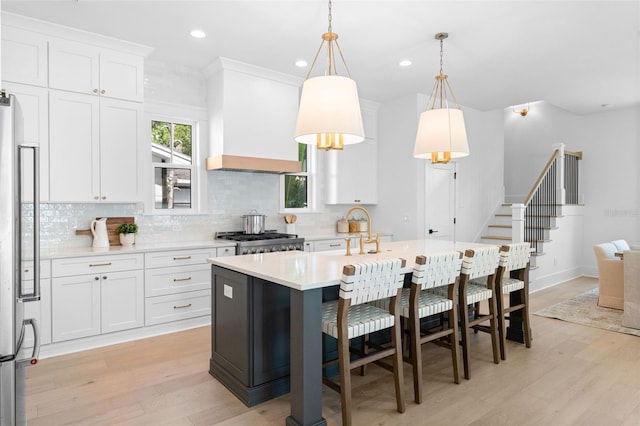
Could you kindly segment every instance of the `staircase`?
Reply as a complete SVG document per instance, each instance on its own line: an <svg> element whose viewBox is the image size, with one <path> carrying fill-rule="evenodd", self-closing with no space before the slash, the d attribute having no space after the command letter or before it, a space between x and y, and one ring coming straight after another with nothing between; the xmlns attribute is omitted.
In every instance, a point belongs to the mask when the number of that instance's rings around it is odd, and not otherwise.
<svg viewBox="0 0 640 426"><path fill-rule="evenodd" d="M544 247L553 243L552 238L553 231L558 229L558 219L562 217L563 205L578 205L578 163L583 153L564 151L564 144L558 144L536 182L522 204L502 204L496 208L494 215L480 239L483 243L499 245L526 241L531 243L531 281L539 273L545 274L542 269L551 269L557 262L556 258L549 261L544 260Z"/></svg>
<svg viewBox="0 0 640 426"><path fill-rule="evenodd" d="M513 235L512 204L508 203L504 203L499 206L495 212L494 217L487 226L484 234L480 237L482 243L491 244L509 244L513 242ZM531 223L536 223L549 222L549 226L525 226L525 229L530 229L538 231L534 233L539 237L534 241L527 240L532 246L530 269L532 271L536 270L541 261L540 256L544 256L544 245L552 242L551 236L552 230L557 229L557 220L561 215L541 217L534 215L531 219Z"/></svg>

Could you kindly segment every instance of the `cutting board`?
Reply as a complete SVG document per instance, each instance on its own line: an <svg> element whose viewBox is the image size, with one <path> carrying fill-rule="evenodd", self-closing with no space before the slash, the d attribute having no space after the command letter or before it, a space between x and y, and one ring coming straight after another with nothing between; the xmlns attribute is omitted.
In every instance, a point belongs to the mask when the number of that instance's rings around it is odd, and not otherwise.
<svg viewBox="0 0 640 426"><path fill-rule="evenodd" d="M107 217L106 225L109 241L110 246L117 246L121 245L119 239L119 235L115 231L118 226L123 223L135 223L135 217ZM85 235L92 236L92 233L90 229L84 230L76 230L76 235Z"/></svg>

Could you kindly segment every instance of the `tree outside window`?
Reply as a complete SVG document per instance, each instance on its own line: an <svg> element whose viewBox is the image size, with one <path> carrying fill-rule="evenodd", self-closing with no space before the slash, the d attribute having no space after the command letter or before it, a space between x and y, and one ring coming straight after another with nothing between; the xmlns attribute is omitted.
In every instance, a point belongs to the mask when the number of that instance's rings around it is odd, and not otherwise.
<svg viewBox="0 0 640 426"><path fill-rule="evenodd" d="M192 162L192 125L152 120L151 127L152 162L154 166L154 203L155 209L171 209L186 208L190 209L192 204L191 189L193 167Z"/></svg>

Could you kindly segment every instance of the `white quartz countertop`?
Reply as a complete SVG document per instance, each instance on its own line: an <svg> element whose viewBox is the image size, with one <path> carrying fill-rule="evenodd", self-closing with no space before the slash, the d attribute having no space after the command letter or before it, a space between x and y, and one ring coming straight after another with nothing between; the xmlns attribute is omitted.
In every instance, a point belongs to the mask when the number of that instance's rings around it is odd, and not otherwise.
<svg viewBox="0 0 640 426"><path fill-rule="evenodd" d="M46 259L77 257L100 255L120 254L131 253L141 253L159 251L196 249L207 249L227 247L235 247L236 243L231 241L226 241L212 240L210 241L165 242L141 244L136 244L131 247L116 246L112 246L108 248L100 248L84 247L44 250L41 251L41 258Z"/></svg>
<svg viewBox="0 0 640 426"><path fill-rule="evenodd" d="M475 248L486 247L491 245L463 242L457 242L434 240L413 240L409 241L388 242L381 244L381 253L359 255L356 249L351 256L345 256L345 250L318 252L288 251L213 258L207 259L212 264L299 290L306 290L331 286L339 284L342 275L343 265L395 258L402 258L406 260L406 273L411 272L417 255L431 255L455 250L462 251Z"/></svg>

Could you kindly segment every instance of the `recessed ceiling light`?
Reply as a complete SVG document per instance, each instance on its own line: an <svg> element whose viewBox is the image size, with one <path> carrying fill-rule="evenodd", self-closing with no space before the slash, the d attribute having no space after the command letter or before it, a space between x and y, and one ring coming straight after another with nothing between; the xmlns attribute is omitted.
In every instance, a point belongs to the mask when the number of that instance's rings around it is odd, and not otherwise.
<svg viewBox="0 0 640 426"><path fill-rule="evenodd" d="M406 67L412 65L412 61L406 59L401 61L400 60L399 65L402 67Z"/></svg>
<svg viewBox="0 0 640 426"><path fill-rule="evenodd" d="M303 60L299 60L294 64L298 67L306 67L308 65L307 61Z"/></svg>
<svg viewBox="0 0 640 426"><path fill-rule="evenodd" d="M205 38L206 36L206 35L203 30L195 29L190 32L190 35L195 38Z"/></svg>

